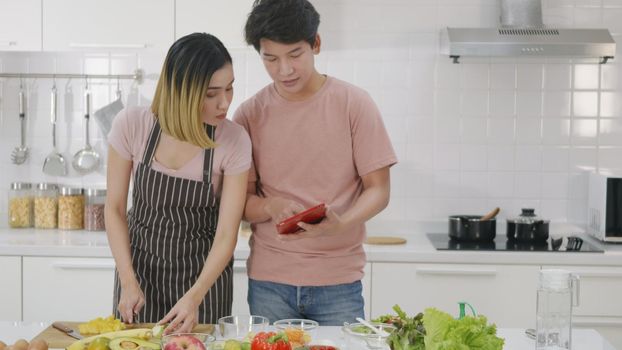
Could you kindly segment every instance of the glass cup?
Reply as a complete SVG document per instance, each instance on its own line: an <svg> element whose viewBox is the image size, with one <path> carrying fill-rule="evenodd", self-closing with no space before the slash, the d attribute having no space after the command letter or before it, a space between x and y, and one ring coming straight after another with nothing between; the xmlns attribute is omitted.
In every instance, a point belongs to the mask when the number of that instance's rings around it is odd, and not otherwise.
<svg viewBox="0 0 622 350"><path fill-rule="evenodd" d="M161 342L161 346L162 350L205 350L209 348L211 343L215 341L215 337L207 333L174 333L162 337Z"/></svg>
<svg viewBox="0 0 622 350"><path fill-rule="evenodd" d="M223 317L218 320L218 328L220 336L224 339L233 339L242 340L246 338L251 338L253 334L266 330L269 324L269 320L266 317L253 315L233 315L229 316Z"/></svg>

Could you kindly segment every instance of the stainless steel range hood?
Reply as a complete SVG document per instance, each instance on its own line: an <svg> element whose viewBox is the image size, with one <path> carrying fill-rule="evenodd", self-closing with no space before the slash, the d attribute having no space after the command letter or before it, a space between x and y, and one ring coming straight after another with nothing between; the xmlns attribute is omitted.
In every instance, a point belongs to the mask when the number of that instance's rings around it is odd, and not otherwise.
<svg viewBox="0 0 622 350"><path fill-rule="evenodd" d="M454 63L458 63L461 56L539 56L590 57L599 58L601 63L605 63L615 55L616 45L611 35L607 29L547 28L542 22L542 14L540 0L500 0L501 6L501 25L497 28L447 28L447 36L449 47L449 56L454 59Z"/></svg>

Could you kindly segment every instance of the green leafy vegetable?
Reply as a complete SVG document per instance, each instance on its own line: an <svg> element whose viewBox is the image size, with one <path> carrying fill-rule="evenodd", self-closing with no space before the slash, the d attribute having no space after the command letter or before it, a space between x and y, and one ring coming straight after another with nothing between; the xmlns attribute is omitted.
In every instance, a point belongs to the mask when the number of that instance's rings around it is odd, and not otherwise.
<svg viewBox="0 0 622 350"><path fill-rule="evenodd" d="M389 323L395 326L396 330L392 332L388 339L388 342L392 350L425 350L424 338L425 332L422 321L423 315L420 313L413 317L408 317L406 313L397 305L394 305L393 310L397 313L397 317L390 315L384 315L374 320L376 322Z"/></svg>
<svg viewBox="0 0 622 350"><path fill-rule="evenodd" d="M434 308L429 308L425 310L423 317L423 322L426 331L425 340L425 349L430 350L500 350L503 348L504 340L496 336L496 326L493 324L488 326L486 317L481 315L476 317L467 316L459 320L454 319L451 315Z"/></svg>

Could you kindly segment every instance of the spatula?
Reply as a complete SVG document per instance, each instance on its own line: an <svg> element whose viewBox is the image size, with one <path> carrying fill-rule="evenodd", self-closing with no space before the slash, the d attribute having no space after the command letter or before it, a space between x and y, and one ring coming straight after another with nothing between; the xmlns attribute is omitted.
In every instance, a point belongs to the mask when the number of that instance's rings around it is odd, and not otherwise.
<svg viewBox="0 0 622 350"><path fill-rule="evenodd" d="M17 147L16 146L11 155L11 159L14 164L23 164L27 159L29 154L29 150L25 143L25 108L24 93L21 88L18 95L19 101L19 107L20 129L20 135L21 137L20 142L20 146Z"/></svg>

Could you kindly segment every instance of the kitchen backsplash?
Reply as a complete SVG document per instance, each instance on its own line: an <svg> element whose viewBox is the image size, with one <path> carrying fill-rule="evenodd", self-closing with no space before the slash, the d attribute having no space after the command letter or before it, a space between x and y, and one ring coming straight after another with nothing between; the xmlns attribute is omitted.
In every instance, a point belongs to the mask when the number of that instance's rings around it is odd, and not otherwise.
<svg viewBox="0 0 622 350"><path fill-rule="evenodd" d="M622 173L622 72L619 58L601 66L595 60L490 58L466 59L455 65L442 51L439 32L445 26L496 26L498 7L496 0L335 0L314 1L321 15L322 53L316 58L319 71L351 82L368 90L380 108L400 161L392 170L392 192L390 205L373 221L388 222L443 220L450 214L484 213L496 206L502 207L501 218L516 216L522 207L534 207L541 216L560 222L586 223L587 175L590 171ZM11 164L10 153L19 143L18 94L20 79L0 79L0 199L0 216L7 217L7 190L12 181L51 182L87 187L105 187L106 163L95 173L80 177L69 165L68 177L52 177L42 173L43 160L52 150L50 114L50 90L54 81L50 79L26 79L22 82L27 92L27 145L31 148L30 158L22 165ZM165 53L125 52L100 53L0 53L0 71L10 73L130 74L138 67L147 75L142 85L128 80L88 80L93 96L91 113L113 101L119 83L125 105L149 105ZM618 44L618 57L622 49L622 0L546 0L543 5L545 23L550 26L573 27L608 27ZM84 146L84 79L55 79L59 95L58 148L68 162ZM236 49L232 51L236 78L234 102L228 115L245 99L270 81L256 53L250 49ZM97 151L106 154L107 144L97 124L91 119L91 143ZM0 226L6 227L6 220L0 220Z"/></svg>

